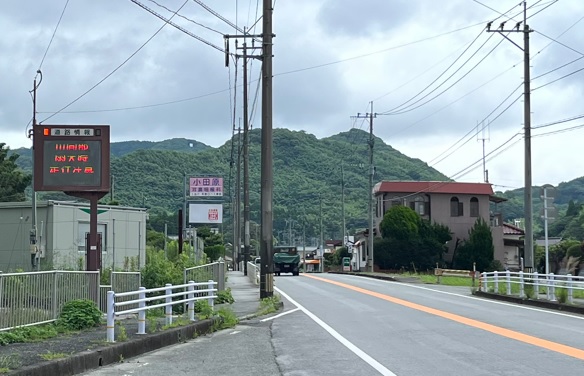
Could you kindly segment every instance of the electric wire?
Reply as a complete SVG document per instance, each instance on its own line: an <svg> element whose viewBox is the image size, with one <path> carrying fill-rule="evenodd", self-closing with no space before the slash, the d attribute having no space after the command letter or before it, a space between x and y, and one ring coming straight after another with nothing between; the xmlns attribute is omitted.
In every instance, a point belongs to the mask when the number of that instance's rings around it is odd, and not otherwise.
<svg viewBox="0 0 584 376"><path fill-rule="evenodd" d="M389 115L397 115L407 113L415 110L431 102L442 95L448 91L462 80L477 68L487 57L491 55L496 48L503 42L502 38L488 53L484 56L469 70L463 75L442 91L426 101L414 107L410 107L417 103L428 95L434 91L434 90L429 93L425 96L421 98L417 101L395 112L383 113ZM489 37L487 41L491 38ZM473 54L471 58L475 55Z"/></svg>
<svg viewBox="0 0 584 376"><path fill-rule="evenodd" d="M69 1L70 0L66 0L66 2L61 13L50 40L48 45L44 53L40 63L37 71L40 71L44 62L48 52L51 46L57 31L59 27L62 20L64 14L67 8Z"/></svg>
<svg viewBox="0 0 584 376"><path fill-rule="evenodd" d="M224 49L212 43L193 33L179 25L173 22L150 8L136 0L129 0L148 12L158 18L164 21L182 32L219 51L225 53ZM178 10L177 12L173 13L173 17L178 14Z"/></svg>
<svg viewBox="0 0 584 376"><path fill-rule="evenodd" d="M41 123L53 117L61 112L82 98L106 80L116 72L123 66L140 51L168 24L168 22L164 22L164 24L134 52L112 71L99 81L90 88L68 104L41 121ZM170 20L187 4L188 0L186 0L181 6L169 19Z"/></svg>
<svg viewBox="0 0 584 376"><path fill-rule="evenodd" d="M225 34L215 29L205 25L183 15L179 14L177 14L177 16L189 22L206 29L216 33L222 36ZM168 11L169 12L173 12L173 11L164 5L161 4L154 0L147 0L162 8Z"/></svg>
<svg viewBox="0 0 584 376"><path fill-rule="evenodd" d="M538 34L560 45L582 56L584 53L581 52L559 41L551 37L550 37L543 33L539 31L534 31Z"/></svg>
<svg viewBox="0 0 584 376"><path fill-rule="evenodd" d="M558 78L546 83L539 86L531 90L532 92L549 85L568 77L573 75L584 70L584 67L581 68L576 70L572 72Z"/></svg>
<svg viewBox="0 0 584 376"><path fill-rule="evenodd" d="M579 119L584 118L584 114L580 115L578 115L568 118L551 122L531 127L532 130L543 128L544 128L555 125Z"/></svg>
<svg viewBox="0 0 584 376"><path fill-rule="evenodd" d="M454 60L448 67L444 70L432 81L425 87L416 94L409 99L397 106L385 112L390 112L395 110L407 104L413 100L420 95L435 83L444 75L448 72L449 69L453 67L472 46L483 34L483 29L480 32ZM405 84L398 88L387 93L373 100L375 101L384 97L404 86ZM460 70L469 60L467 60L458 70L454 72L454 74ZM451 75L449 78L453 76Z"/></svg>

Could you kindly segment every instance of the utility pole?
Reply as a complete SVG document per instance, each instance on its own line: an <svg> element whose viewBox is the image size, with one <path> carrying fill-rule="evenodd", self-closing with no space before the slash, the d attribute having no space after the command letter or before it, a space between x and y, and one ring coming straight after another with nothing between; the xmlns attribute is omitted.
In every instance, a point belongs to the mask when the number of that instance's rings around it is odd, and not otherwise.
<svg viewBox="0 0 584 376"><path fill-rule="evenodd" d="M34 145L33 143L32 152L32 181L31 185L32 191L31 214L31 228L29 236L31 261L31 270L34 270L35 266L40 270L40 257L39 248L37 245L37 207L36 192L34 188L34 164L35 154ZM41 80L37 86L36 76L33 82L33 88L32 92L33 96L33 109L32 128L29 132L29 138L32 138L34 133L34 129L37 125L36 118L36 95L38 87L42 81L42 72L38 69L36 74L40 74Z"/></svg>
<svg viewBox="0 0 584 376"><path fill-rule="evenodd" d="M321 250L320 255L321 256L320 263L320 271L323 272L324 270L323 264L324 262L324 239L323 226L322 205L322 197L323 196L319 195L320 216L320 246Z"/></svg>
<svg viewBox="0 0 584 376"><path fill-rule="evenodd" d="M341 200L342 222L342 236L343 246L345 246L344 242L345 236L347 236L346 224L345 211L345 197L344 186L345 188L344 179L344 170L342 162L341 165L341 194L342 198Z"/></svg>
<svg viewBox="0 0 584 376"><path fill-rule="evenodd" d="M235 222L236 230L236 237L234 246L236 250L236 252L234 256L236 260L236 270L239 270L239 264L241 257L240 252L241 254L241 197L240 193L241 189L240 184L241 186L241 128L239 125L237 136L238 134L237 147L237 168L235 190L235 199L236 207L235 211L236 215Z"/></svg>
<svg viewBox="0 0 584 376"><path fill-rule="evenodd" d="M272 0L263 0L263 15L262 20L263 26L262 47L262 119L261 142L261 240L260 244L261 256L260 281L260 299L273 296L273 246L272 241L273 233L273 154L272 150L273 142L272 117L272 6Z"/></svg>
<svg viewBox="0 0 584 376"><path fill-rule="evenodd" d="M370 113L362 114L358 113L356 118L369 118L369 138L368 142L369 150L369 189L368 196L369 208L368 206L369 214L369 235L367 240L368 250L368 262L370 265L371 272L374 272L374 249L373 245L374 239L374 210L375 206L374 204L373 181L375 172L375 168L373 162L374 135L373 132L373 119L376 118L377 114L373 112L373 100L370 103Z"/></svg>
<svg viewBox="0 0 584 376"><path fill-rule="evenodd" d="M246 41L243 44L243 108L244 123L243 144L244 181L244 190L243 194L244 200L244 275L247 275L247 268L248 256L250 252L250 214L249 191L249 133L248 104L248 85L247 54Z"/></svg>
<svg viewBox="0 0 584 376"><path fill-rule="evenodd" d="M529 273L533 272L534 266L533 232L533 216L532 187L531 148L531 114L530 91L530 66L529 33L532 31L527 24L527 9L526 2L523 2L523 21L516 24L515 28L507 30L503 29L507 21L502 22L498 29L491 29L492 22L487 23L487 32L497 32L516 46L523 51L524 57L524 159L524 200L525 222L524 252L525 272ZM523 40L524 44L523 48L502 33L523 33ZM521 23L523 23L523 29L521 29Z"/></svg>

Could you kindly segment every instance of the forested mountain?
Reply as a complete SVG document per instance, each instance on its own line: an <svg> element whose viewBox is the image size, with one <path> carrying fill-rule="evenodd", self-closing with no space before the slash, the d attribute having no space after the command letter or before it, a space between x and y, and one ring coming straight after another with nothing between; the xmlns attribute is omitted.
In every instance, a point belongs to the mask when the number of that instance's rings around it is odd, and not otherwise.
<svg viewBox="0 0 584 376"><path fill-rule="evenodd" d="M323 139L317 139L314 135L282 129L275 129L273 134L274 198L274 228L282 232L291 219L298 232L304 222L307 236L313 236L319 232L320 204L322 198L323 223L327 237L340 237L342 224L341 205L341 184L344 175L345 189L345 210L348 229L363 228L367 226L368 159L368 132L356 129ZM112 150L125 150L125 154L112 158L111 173L115 178L115 200L124 205L145 206L158 213L162 210L175 213L182 205L184 175L195 176L204 174L224 176L225 190L233 192L237 158L237 136L218 148L205 148L195 153L184 153L184 145L176 150L155 150L161 147L130 151L131 147L140 145L126 142L122 147L113 142ZM447 180L447 177L418 160L407 157L377 138L375 144L376 181L386 179L415 180ZM259 221L260 209L260 173L261 129L250 131L250 208L252 221ZM224 215L226 226L231 227L230 196L226 194ZM58 193L41 194L45 198L63 199L68 196ZM17 159L23 169L28 169L25 157ZM232 155L234 168L230 169Z"/></svg>
<svg viewBox="0 0 584 376"><path fill-rule="evenodd" d="M326 238L340 238L342 225L341 196L341 181L345 182L345 215L348 230L353 230L367 227L368 157L368 132L356 129L319 140L312 134L275 128L273 149L274 183L274 229L284 238L290 222L297 233L301 233L304 225L307 237L316 236L320 231L320 204L322 199L323 226ZM217 149L192 140L174 139L157 142L131 141L112 143L111 173L115 178L115 200L123 205L148 207L154 213L166 213L170 233L175 233L176 221L172 218L182 206L184 176L219 175L224 176L226 195L224 199L224 222L227 229L231 227L232 218L230 194L234 192L238 143L236 136ZM409 158L376 137L374 147L375 180L447 180L449 179L420 160ZM570 234L581 229L579 210L584 200L584 177L558 185L555 202L559 212L558 219L564 217L570 200L574 201L570 218L550 226L550 236ZM261 129L250 131L250 206L252 222L260 221L260 173ZM509 200L496 207L507 221L523 217L523 189L495 193ZM541 209L540 188L534 187L534 212L536 233L542 230L539 214ZM23 170L30 170L30 149L17 149L13 151L21 155L16 162ZM61 193L40 193L41 198L71 199ZM110 200L109 194L104 200Z"/></svg>
<svg viewBox="0 0 584 376"><path fill-rule="evenodd" d="M169 150L192 153L211 148L211 147L198 141L181 138L174 138L166 140L154 142L152 141L132 141L112 142L110 146L110 150L112 158L116 157L120 157L138 150ZM14 153L19 154L18 165L25 170L31 168L31 148L19 148L17 149L11 150L9 155Z"/></svg>

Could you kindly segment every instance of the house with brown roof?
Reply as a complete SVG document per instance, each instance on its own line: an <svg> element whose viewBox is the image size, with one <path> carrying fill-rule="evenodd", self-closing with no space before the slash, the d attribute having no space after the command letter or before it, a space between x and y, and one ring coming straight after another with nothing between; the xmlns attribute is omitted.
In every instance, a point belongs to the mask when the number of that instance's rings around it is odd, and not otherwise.
<svg viewBox="0 0 584 376"><path fill-rule="evenodd" d="M444 257L446 262L451 262L457 245L463 240L468 238L469 232L479 217L491 224L495 253L495 258L503 263L504 252L502 224L500 215L492 215L490 209L490 202L499 203L506 200L495 196L491 184L484 183L449 182L427 181L383 181L376 184L374 188L375 204L375 227L379 232L379 225L385 213L392 207L396 205L404 205L410 207L424 219L448 226L451 231L452 239L447 245L448 249Z"/></svg>

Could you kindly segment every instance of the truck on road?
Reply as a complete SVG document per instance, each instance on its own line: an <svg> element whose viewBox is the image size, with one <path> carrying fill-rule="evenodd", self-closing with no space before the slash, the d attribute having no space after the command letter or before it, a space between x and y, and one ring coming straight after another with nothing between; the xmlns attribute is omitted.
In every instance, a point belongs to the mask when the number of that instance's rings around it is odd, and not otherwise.
<svg viewBox="0 0 584 376"><path fill-rule="evenodd" d="M274 249L273 261L274 265L274 274L279 277L281 273L292 273L294 277L299 275L300 256L297 252L296 247L280 246L276 246Z"/></svg>

